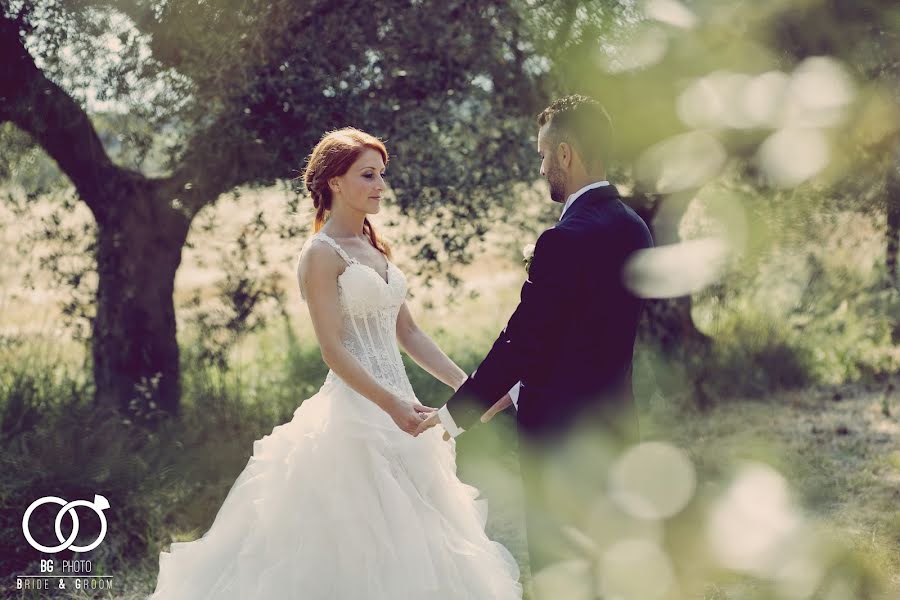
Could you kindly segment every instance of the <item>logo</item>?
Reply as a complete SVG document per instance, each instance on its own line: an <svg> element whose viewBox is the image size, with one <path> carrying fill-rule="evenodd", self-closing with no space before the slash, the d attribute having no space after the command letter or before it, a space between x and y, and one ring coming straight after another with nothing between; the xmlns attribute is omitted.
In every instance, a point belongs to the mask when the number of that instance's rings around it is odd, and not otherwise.
<svg viewBox="0 0 900 600"><path fill-rule="evenodd" d="M61 498L53 496L47 496L34 501L28 508L23 516L22 525L23 534L31 546L41 552L52 554L67 549L71 549L78 552L86 552L94 549L102 542L107 532L107 522L103 511L110 508L110 504L104 496L95 494L93 502L85 500L80 500L69 502ZM55 533L61 545L51 547L42 545L35 541L29 530L29 520L31 515L36 508L47 503L59 504L61 508L55 517ZM100 519L101 529L99 536L94 542L87 546L72 545L79 532L79 519L74 509L79 506L85 506L94 511ZM63 537L61 525L63 518L68 513L72 522L72 530L68 538Z"/></svg>

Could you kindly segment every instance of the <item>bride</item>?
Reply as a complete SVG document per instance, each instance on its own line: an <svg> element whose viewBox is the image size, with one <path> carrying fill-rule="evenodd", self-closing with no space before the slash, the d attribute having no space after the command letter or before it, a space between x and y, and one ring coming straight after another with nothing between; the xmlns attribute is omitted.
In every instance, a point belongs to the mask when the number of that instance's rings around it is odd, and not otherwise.
<svg viewBox="0 0 900 600"><path fill-rule="evenodd" d="M326 133L310 155L304 178L316 209L314 233L300 252L297 277L329 372L320 390L301 404L290 422L275 427L271 433L254 442L252 456L231 488L210 529L197 541L171 544L170 551L160 553L160 573L152 600L279 600L521 599L517 564L506 548L485 536L486 508L476 489L457 479L454 442L444 442L439 427L413 437L418 424L433 412L416 398L403 367L397 341L420 366L455 390L467 379L465 373L416 325L405 302L406 280L366 216L378 212L385 188L384 171L389 155L380 140L359 130L348 128Z"/></svg>

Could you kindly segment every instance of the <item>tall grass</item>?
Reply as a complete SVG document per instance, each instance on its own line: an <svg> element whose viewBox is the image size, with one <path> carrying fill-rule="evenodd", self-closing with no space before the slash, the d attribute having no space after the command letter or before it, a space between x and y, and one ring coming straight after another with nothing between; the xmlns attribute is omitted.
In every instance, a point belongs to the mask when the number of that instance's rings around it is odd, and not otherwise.
<svg viewBox="0 0 900 600"><path fill-rule="evenodd" d="M20 525L23 508L43 495L90 499L99 492L110 500L109 532L103 544L89 555L96 572L115 576L117 598L143 598L152 587L158 567L157 556L171 541L196 539L208 529L230 486L249 458L253 442L287 419L298 404L317 390L327 370L313 341L303 339L303 330L286 321L247 338L233 353L226 367L197 361L204 354L192 344L190 336L182 340L183 410L180 420L162 420L151 430L96 409L92 404L92 387L86 371L52 355L0 363L0 462L4 475L0 482L0 545L13 551L0 555L3 574L37 573L36 560L44 558L23 542ZM711 423L695 417L683 433L700 442L688 443L700 474L713 491L728 471L723 452L747 422L722 405ZM742 320L728 333L750 341L732 350L736 355L750 347L757 357L768 356L772 368L787 372L779 349L780 342L798 343L783 330L764 327L769 321ZM492 340L494 331L434 330L441 346L468 371L475 367ZM523 565L526 558L517 505L494 502L495 490L487 489L495 522L491 535L508 545ZM405 358L416 394L426 404L440 404L449 396L450 390ZM671 523L672 541L686 553L696 546L693 521ZM515 446L500 446L508 440L489 440L476 451L486 457L508 459ZM855 553L838 561L874 590L868 565L853 567ZM879 536L879 546L862 553L885 565L895 564L886 554L891 547ZM815 484L823 478L813 461L791 468ZM768 598L764 587L740 596L727 586L718 589L722 598ZM52 518L35 519L35 536L52 541ZM97 524L84 520L79 541L94 539ZM637 370L639 395L651 387L646 368ZM760 389L796 381L750 381ZM699 519L702 503L697 506L685 519ZM475 470L461 476L480 485ZM652 374L663 379L666 372L658 365ZM840 491L831 486L828 495L831 503ZM88 598L87 593L59 597ZM56 559L72 558L71 554L61 553ZM877 597L876 592L866 591L864 597ZM806 362L795 368L805 374ZM459 448L473 447L470 439ZM844 577L836 571L828 577Z"/></svg>
<svg viewBox="0 0 900 600"><path fill-rule="evenodd" d="M37 573L37 560L47 557L30 548L20 533L23 509L40 497L51 495L72 499L91 499L99 492L111 503L108 533L103 543L86 557L91 559L96 573L113 573L120 593L146 591L148 573L155 572L157 555L169 541L198 538L210 525L232 482L250 457L252 443L288 419L299 404L318 390L327 372L316 343L302 341L286 316L279 324L248 337L232 351L228 365L203 361L204 349L189 333L181 339L182 409L179 419L160 419L150 428L94 406L90 368L70 355L49 353L21 355L8 351L0 365L0 499L0 547L12 549L0 555L0 573L9 574ZM416 395L427 403L443 403L452 391L404 356ZM485 336L447 336L442 345L470 371L490 340ZM35 513L33 533L39 540L54 540L53 518L41 518ZM77 543L90 543L98 533L99 523L82 522ZM70 550L55 555L57 561L75 557ZM13 579L8 577L4 587L11 589Z"/></svg>
<svg viewBox="0 0 900 600"><path fill-rule="evenodd" d="M170 541L195 539L208 529L231 484L249 458L253 442L287 420L299 404L318 390L327 371L307 323L294 322L284 313L269 320L269 327L246 335L230 350L226 363L211 363L195 332L188 330L180 337L183 394L181 418L161 421L152 429L93 407L90 369L79 352L59 343L6 338L0 352L0 545L12 551L0 554L2 573L37 573L35 561L46 557L32 550L21 536L22 512L33 500L49 494L79 500L101 492L111 503L108 538L90 556L96 573L114 574L118 598L143 598L155 579L157 557ZM696 297L695 317L701 328L713 338L712 350L702 367L716 400L746 396L783 398L777 390L877 379L897 370L900 361L893 336L900 314L897 294L881 289L871 278L829 267L786 307L769 305L748 293L735 294L722 301L710 295ZM515 302L513 288L500 297L482 299L483 307L458 306L453 310L422 311L422 325L468 373L477 366ZM636 395L647 412L689 388L696 365L664 360L640 346L635 373ZM441 405L451 391L404 356L413 389L424 404ZM806 480L823 483L807 495L811 505L834 503L841 493L812 459L795 469ZM521 561L526 560L513 505L501 506L501 525L494 530ZM503 438L460 445L514 463L514 447ZM37 538L55 540L51 518L35 519ZM84 521L79 541L93 539L98 524ZM878 561L889 566L887 542L879 537ZM727 417L697 417L688 407L689 419L725 422ZM459 461L464 473L468 462L464 448ZM722 474L714 470L707 474L711 480ZM56 559L73 558L64 551ZM706 428L694 426L697 436Z"/></svg>

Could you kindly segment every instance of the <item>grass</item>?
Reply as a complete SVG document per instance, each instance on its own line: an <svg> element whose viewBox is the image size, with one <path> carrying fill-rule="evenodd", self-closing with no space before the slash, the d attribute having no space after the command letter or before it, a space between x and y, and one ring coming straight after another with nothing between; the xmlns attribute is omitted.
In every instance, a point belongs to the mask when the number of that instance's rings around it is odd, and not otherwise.
<svg viewBox="0 0 900 600"><path fill-rule="evenodd" d="M797 275L798 283L787 285L789 267L779 264L768 277L730 290L724 301L696 297L695 318L718 342L707 367L710 409L698 411L685 365L660 362L649 353L640 353L635 375L645 436L686 450L698 477L697 491L683 512L663 523L642 528L660 535L680 585L666 599L791 599L772 577L721 568L710 553L703 533L708 515L747 462L770 465L784 481L820 553L816 555L824 572L808 597L826 600L900 597L900 414L900 404L887 392L886 374L896 371L900 356L889 335L898 313L897 297L872 290L872 278L857 269L859 256L827 252L821 276ZM249 458L252 443L289 418L298 404L317 390L326 373L294 281L292 248L282 240L267 240L280 254L271 258L287 292L287 315L270 318L268 327L241 340L229 353L227 369L202 364L190 333L182 335L184 410L182 419L151 432L92 410L90 381L81 348L58 329L58 297L39 276L35 291L15 280L31 254L5 265L0 305L0 547L14 549L0 555L3 597L89 598L90 592L23 595L9 589L9 573L36 572L37 553L29 553L20 533L21 512L33 499L48 494L87 499L102 488L117 511L106 541L91 556L96 568L115 575L116 593L96 596L131 600L145 597L155 583L158 555L172 540L193 540L208 529L228 489ZM479 255L478 263L457 272L464 283L460 289L422 289L412 277L410 306L416 319L465 370L472 371L513 309L524 274L512 243L500 241L500 251ZM459 477L481 489L491 502L487 532L510 549L527 573L527 552L522 527L522 501L508 414L459 445ZM208 300L218 276L213 242L233 239L220 227L212 233L195 232L178 279L178 307L199 289ZM424 403L441 404L450 391L405 357L412 385ZM277 196L264 196L261 205L277 211ZM788 299L773 307L761 300L770 296ZM623 524L610 522L608 530L625 531ZM189 330L179 307L180 331Z"/></svg>
<svg viewBox="0 0 900 600"><path fill-rule="evenodd" d="M771 465L783 474L804 515L820 534L851 553L833 559L835 572L853 562L855 577L880 582L885 586L880 595L848 597L896 598L900 593L900 476L900 418L885 416L881 410L883 388L858 385L845 387L839 394L831 388L810 388L775 394L764 400L732 399L705 412L657 410L648 429L649 436L669 440L688 451L701 474L711 482L722 476L729 467L745 461L759 461ZM752 583L747 580L735 584L729 598L752 598Z"/></svg>
<svg viewBox="0 0 900 600"><path fill-rule="evenodd" d="M4 504L2 546L19 549L15 555L3 555L3 573L36 572L33 556L24 551L18 524L22 507L45 493L87 498L101 488L118 510L105 543L91 556L96 567L116 576L116 594L98 596L124 599L143 598L154 585L158 554L170 541L195 539L209 527L229 487L248 459L254 441L288 418L296 403L316 389L325 371L314 345L299 342L283 330L270 329L235 351L253 359L227 371L192 365L190 352L185 352L185 409L183 419L150 433L92 412L89 380L72 368L44 369L37 359L2 370L3 477L0 492ZM665 525L667 534L681 551L671 553L684 578L683 588L697 588L695 597L712 594L731 599L769 598L771 583L764 578L731 573L709 566L692 571L681 564L688 556L705 565L705 558L689 549L703 546L695 525L707 509L708 489L723 489L735 465L748 459L769 464L783 474L810 524L840 541L828 559L828 573L843 585L879 587L859 598L889 598L900 590L900 518L896 509L900 493L900 419L883 413L883 390L856 385L840 388L838 401L833 388L809 388L774 394L764 400L729 398L703 413L658 394L642 410L645 438L666 441L688 451L700 480L697 496L683 514ZM460 445L460 478L479 487L491 502L487 532L511 550L527 573L527 554L522 528L522 502L508 417ZM487 330L473 339L444 332L441 343L466 368L472 369L493 333ZM415 366L408 367L416 392L423 400L447 398L448 391ZM89 592L58 595L59 598L88 598ZM6 597L35 597L7 590ZM497 458L486 463L477 456Z"/></svg>

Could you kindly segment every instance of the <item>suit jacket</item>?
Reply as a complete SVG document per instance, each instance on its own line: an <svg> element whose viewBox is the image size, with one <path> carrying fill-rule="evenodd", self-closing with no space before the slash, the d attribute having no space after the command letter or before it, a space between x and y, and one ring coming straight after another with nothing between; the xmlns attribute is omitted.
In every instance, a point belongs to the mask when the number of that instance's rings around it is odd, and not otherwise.
<svg viewBox="0 0 900 600"><path fill-rule="evenodd" d="M518 401L517 420L520 432L539 437L562 431L589 414L600 420L624 417L636 425L631 388L632 355L642 302L625 288L622 277L625 260L635 251L653 246L649 229L642 219L621 201L614 185L590 189L574 200L558 224L543 232L537 241L527 280L522 288L520 303L486 358L448 402L447 409L458 426L467 429L518 381L524 383Z"/></svg>

